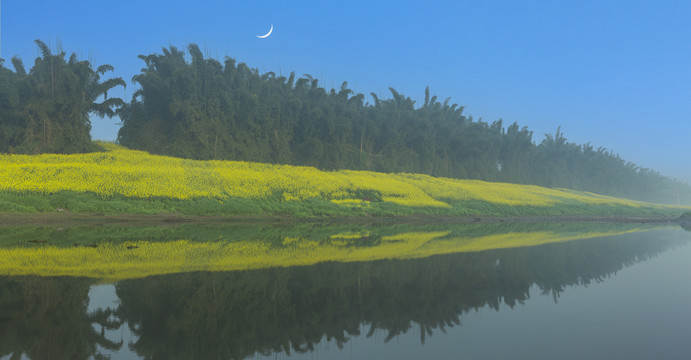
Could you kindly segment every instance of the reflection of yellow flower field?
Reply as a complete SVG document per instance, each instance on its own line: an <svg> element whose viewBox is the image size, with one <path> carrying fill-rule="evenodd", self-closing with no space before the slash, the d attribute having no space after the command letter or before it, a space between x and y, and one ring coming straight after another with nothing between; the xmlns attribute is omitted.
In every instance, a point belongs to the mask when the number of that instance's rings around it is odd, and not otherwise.
<svg viewBox="0 0 691 360"><path fill-rule="evenodd" d="M633 229L628 231L595 232L579 234L559 234L551 231L529 232L515 232L476 237L451 237L447 231L427 232L412 232L382 237L378 243L370 246L358 246L357 234L352 233L332 235L328 241L310 240L302 238L284 238L280 245L260 240L252 241L229 241L195 242L183 240L164 242L151 242L143 241L114 244L107 243L94 247L64 247L46 246L7 248L0 248L0 257L3 261L0 267L0 275L81 276L101 279L108 281L164 274L197 271L227 271L277 267L309 265L329 261L349 262L388 259L422 258L434 255L527 246L622 234L641 230ZM365 239L369 234L365 233L361 239Z"/></svg>
<svg viewBox="0 0 691 360"><path fill-rule="evenodd" d="M321 171L315 168L230 161L199 161L151 155L144 152L129 150L113 144L102 144L107 152L72 155L0 155L0 191L21 191L51 193L67 190L78 192L92 192L103 196L118 195L141 198L162 197L182 199L203 198L224 199L228 198L263 199L278 196L285 201L299 201L312 198L318 198L349 207L366 207L372 199L358 194L379 194L382 201L404 206L448 208L453 202L476 201L507 205L550 206L566 201L577 201L589 204L623 205L637 207L642 203L585 193L522 185L442 178L410 174L386 174L364 171Z"/></svg>

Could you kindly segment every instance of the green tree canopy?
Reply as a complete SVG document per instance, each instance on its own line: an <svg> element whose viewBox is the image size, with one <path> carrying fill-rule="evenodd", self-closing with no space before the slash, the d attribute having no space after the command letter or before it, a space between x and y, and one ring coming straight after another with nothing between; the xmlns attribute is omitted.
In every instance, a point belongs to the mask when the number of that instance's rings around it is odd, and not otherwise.
<svg viewBox="0 0 691 360"><path fill-rule="evenodd" d="M102 75L114 69L111 65L102 65L94 69L88 61L80 61L74 53L66 60L64 51L55 55L43 41L35 40L41 54L37 59L28 74L21 59L15 57L11 60L16 72L5 69L0 61L0 133L0 151L36 154L45 152L58 153L86 152L94 149L90 136L91 124L90 119L92 115L113 117L117 108L125 104L120 98L108 97L108 91L118 86L126 86L122 78L101 79Z"/></svg>

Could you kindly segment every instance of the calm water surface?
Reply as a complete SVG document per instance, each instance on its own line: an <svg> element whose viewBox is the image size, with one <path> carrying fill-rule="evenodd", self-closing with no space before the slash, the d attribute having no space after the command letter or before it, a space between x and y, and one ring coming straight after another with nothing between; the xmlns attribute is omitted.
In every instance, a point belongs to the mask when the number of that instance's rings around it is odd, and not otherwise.
<svg viewBox="0 0 691 360"><path fill-rule="evenodd" d="M181 273L103 283L92 278L21 276L0 276L0 356L4 359L79 359L100 358L123 359L441 359L691 359L691 303L691 233L679 227L668 227L623 234L526 247L440 255L413 259L388 259L365 262L330 262L310 266L270 268L247 271Z"/></svg>

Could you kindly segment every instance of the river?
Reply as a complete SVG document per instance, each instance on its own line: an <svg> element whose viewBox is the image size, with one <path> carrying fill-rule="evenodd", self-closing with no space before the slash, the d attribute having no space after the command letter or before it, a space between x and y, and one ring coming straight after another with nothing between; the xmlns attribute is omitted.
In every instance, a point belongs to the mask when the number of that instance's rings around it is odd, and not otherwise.
<svg viewBox="0 0 691 360"><path fill-rule="evenodd" d="M164 227L4 227L0 239L5 262L0 262L0 358L5 359L392 359L504 359L691 359L691 286L687 278L691 270L691 233L678 226L588 223L485 224L309 225L286 227L271 225L180 225ZM158 264L156 252L161 246L173 248L168 266ZM39 263L21 262L37 255ZM116 260L108 262L101 252Z"/></svg>

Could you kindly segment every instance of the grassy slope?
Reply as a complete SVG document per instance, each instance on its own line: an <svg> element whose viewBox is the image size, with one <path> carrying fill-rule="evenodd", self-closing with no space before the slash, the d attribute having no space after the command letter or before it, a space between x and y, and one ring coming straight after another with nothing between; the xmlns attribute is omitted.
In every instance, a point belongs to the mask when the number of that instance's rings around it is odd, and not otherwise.
<svg viewBox="0 0 691 360"><path fill-rule="evenodd" d="M321 171L316 168L228 161L198 161L151 155L143 152L129 150L112 144L102 143L105 152L75 155L0 155L0 213L45 213L63 209L76 213L119 214L251 215L261 216L288 215L303 218L326 216L354 216L431 215L454 216L465 215L526 216L594 215L599 216L678 216L689 208L656 205L563 189L551 189L534 186L441 178L414 174L385 174L363 171Z"/></svg>

